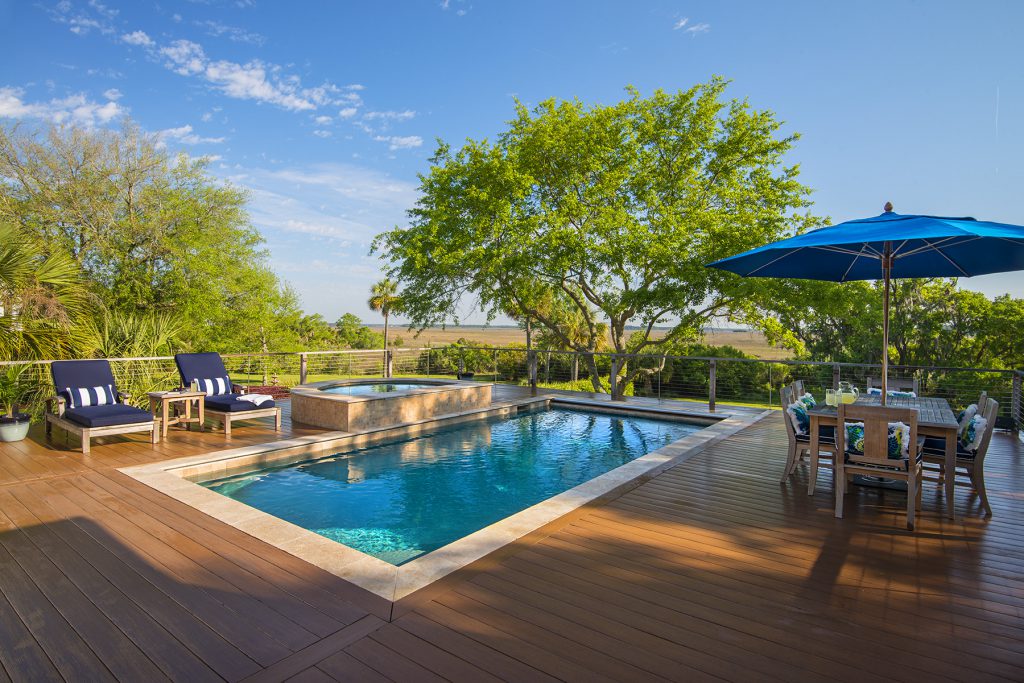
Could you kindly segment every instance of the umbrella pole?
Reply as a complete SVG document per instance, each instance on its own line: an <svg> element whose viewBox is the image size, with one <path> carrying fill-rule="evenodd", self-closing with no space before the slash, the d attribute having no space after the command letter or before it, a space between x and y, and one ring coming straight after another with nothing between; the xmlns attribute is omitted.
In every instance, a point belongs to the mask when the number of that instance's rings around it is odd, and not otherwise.
<svg viewBox="0 0 1024 683"><path fill-rule="evenodd" d="M885 407L887 403L888 383L888 361L890 288L892 258L891 254L891 243L885 242L882 265L884 285L883 310L883 346L882 350L881 405Z"/></svg>

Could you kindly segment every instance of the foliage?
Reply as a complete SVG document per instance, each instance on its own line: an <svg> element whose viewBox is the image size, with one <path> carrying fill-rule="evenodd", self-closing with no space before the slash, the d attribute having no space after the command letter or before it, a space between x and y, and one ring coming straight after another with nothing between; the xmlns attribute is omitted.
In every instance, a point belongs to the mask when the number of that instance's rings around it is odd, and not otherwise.
<svg viewBox="0 0 1024 683"><path fill-rule="evenodd" d="M121 358L150 357L172 354L182 330L181 322L168 314L103 310L100 316L98 328L95 335L97 340L95 355L107 358Z"/></svg>
<svg viewBox="0 0 1024 683"><path fill-rule="evenodd" d="M83 292L78 266L61 249L47 246L15 223L0 219L0 359L66 358L82 351L91 342L82 326L88 310L88 301Z"/></svg>
<svg viewBox="0 0 1024 683"><path fill-rule="evenodd" d="M359 317L350 313L345 313L336 323L337 340L343 345L352 349L383 349L383 336L363 325Z"/></svg>
<svg viewBox="0 0 1024 683"><path fill-rule="evenodd" d="M295 344L290 320L299 315L297 301L268 268L260 234L250 225L244 191L214 178L207 171L208 159L169 154L156 138L128 123L121 131L95 130L58 126L31 132L17 126L0 130L0 219L19 225L30 238L67 253L81 270L90 292L107 311L143 311L172 315L183 324L181 338L194 350L213 348L223 351L244 351Z"/></svg>
<svg viewBox="0 0 1024 683"><path fill-rule="evenodd" d="M658 91L647 99L631 88L627 99L614 105L586 107L580 101L544 101L532 111L518 103L514 120L496 142L470 140L458 151L441 142L421 183L422 198L410 213L410 225L379 235L374 245L391 263L391 275L406 284L406 313L418 327L456 320L464 297L473 296L490 317L511 309L532 320L575 350L592 353L604 337L597 325L607 319L616 352L658 352L679 340L696 339L711 318L742 310L749 314L764 284L704 267L708 262L816 225L815 219L793 213L808 206L807 189L797 181L798 169L781 165L797 136L779 136L780 124L770 112L753 110L745 101L723 101L726 82L717 79L674 94ZM582 320L583 339L571 339L547 307L554 296L565 301ZM653 326L675 322L665 337L651 335ZM623 368L623 387L640 370ZM641 333L627 334L629 324L641 326Z"/></svg>
<svg viewBox="0 0 1024 683"><path fill-rule="evenodd" d="M391 314L402 313L402 298L398 291L398 283L386 277L374 284L371 288L371 294L366 305L373 311L381 313L384 319L383 347L387 347L389 343L389 318Z"/></svg>
<svg viewBox="0 0 1024 683"><path fill-rule="evenodd" d="M31 365L9 365L0 372L0 414L12 418L17 407L28 400L31 394L31 388L22 381L22 377Z"/></svg>

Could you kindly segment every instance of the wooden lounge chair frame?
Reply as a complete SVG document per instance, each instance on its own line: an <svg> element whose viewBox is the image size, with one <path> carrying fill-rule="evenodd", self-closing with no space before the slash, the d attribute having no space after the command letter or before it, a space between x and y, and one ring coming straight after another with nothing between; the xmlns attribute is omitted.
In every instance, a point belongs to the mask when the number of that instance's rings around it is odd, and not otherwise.
<svg viewBox="0 0 1024 683"><path fill-rule="evenodd" d="M47 406L45 430L46 437L50 438L52 434L52 428L55 424L66 432L78 435L81 440L81 452L85 455L89 455L91 450L91 438L131 433L151 432L151 443L156 444L160 442L160 419L155 417L152 421L97 427L88 427L69 420L63 416L66 409L66 400L61 396L55 396L47 399Z"/></svg>
<svg viewBox="0 0 1024 683"><path fill-rule="evenodd" d="M235 422L266 417L274 417L275 431L280 431L282 423L282 412L281 407L276 405L268 408L259 408L254 405L253 409L241 411L226 411L218 409L207 401L204 406L205 416L215 421L219 421L224 429L225 437L231 437L231 423ZM199 354L177 354L175 360L183 383L188 381L181 367L180 358L187 356L205 356L208 361L216 361L220 368L224 368L223 359L215 352ZM231 393L244 394L250 393L248 387L232 382ZM223 374L227 374L226 367Z"/></svg>

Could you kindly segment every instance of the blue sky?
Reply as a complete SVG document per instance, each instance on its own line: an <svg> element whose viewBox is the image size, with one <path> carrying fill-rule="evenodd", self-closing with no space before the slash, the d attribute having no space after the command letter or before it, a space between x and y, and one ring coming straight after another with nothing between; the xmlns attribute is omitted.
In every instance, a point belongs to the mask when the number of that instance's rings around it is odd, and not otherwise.
<svg viewBox="0 0 1024 683"><path fill-rule="evenodd" d="M438 138L457 144L466 138L494 136L511 116L514 96L529 105L554 96L607 104L621 99L628 83L645 92L686 88L717 73L732 80L730 94L775 111L788 130L803 134L789 160L801 164L803 181L815 189L816 212L837 221L879 213L887 199L901 212L959 215L1024 224L1024 56L1017 33L1024 22L1024 2L651 2L428 0L421 2L274 2L263 0L132 1L92 0L0 1L0 34L7 56L0 64L0 117L27 121L64 120L88 126L113 126L127 114L148 131L161 134L171 149L212 156L211 172L250 190L252 219L267 239L274 268L299 291L305 309L335 319L344 311L375 321L365 306L369 285L379 277L379 263L367 253L373 234L405 221L404 212L415 200L417 183ZM985 293L1024 296L1024 274L1002 274L960 281Z"/></svg>

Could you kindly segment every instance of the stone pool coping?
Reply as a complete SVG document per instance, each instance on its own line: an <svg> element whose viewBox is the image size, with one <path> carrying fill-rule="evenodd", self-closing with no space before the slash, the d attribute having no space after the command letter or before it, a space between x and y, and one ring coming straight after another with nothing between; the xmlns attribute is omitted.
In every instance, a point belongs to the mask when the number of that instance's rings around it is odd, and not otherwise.
<svg viewBox="0 0 1024 683"><path fill-rule="evenodd" d="M711 442L730 436L772 412L732 415L712 418L648 407L613 406L603 402L544 395L499 403L486 408L358 433L331 432L119 469L126 475L239 530L321 568L391 602L397 602L436 581L549 524L580 507L644 477L651 476L698 453ZM400 566L396 566L198 485L195 481L213 479L262 467L309 460L337 449L355 447L381 440L409 436L437 426L515 413L522 408L560 405L604 412L644 414L690 422L709 423L707 427Z"/></svg>

